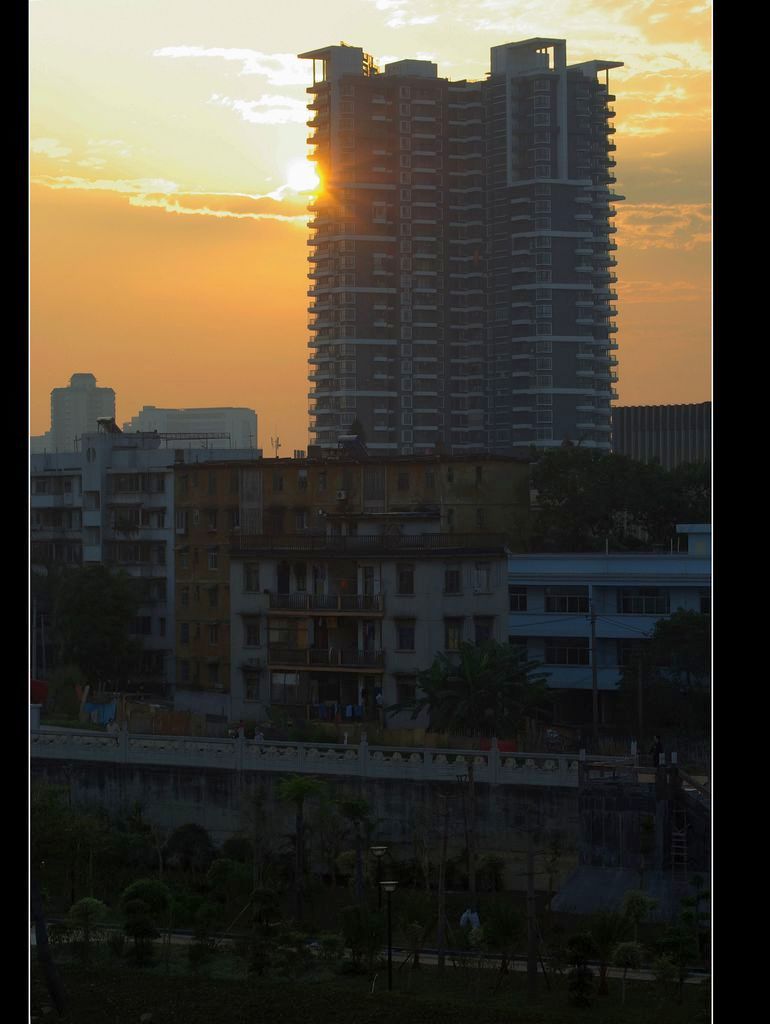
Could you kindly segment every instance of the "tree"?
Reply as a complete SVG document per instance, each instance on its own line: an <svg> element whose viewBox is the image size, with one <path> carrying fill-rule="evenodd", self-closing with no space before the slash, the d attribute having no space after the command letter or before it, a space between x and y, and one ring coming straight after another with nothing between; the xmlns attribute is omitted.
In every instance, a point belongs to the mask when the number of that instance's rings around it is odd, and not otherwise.
<svg viewBox="0 0 770 1024"><path fill-rule="evenodd" d="M176 828L171 834L165 846L165 855L169 861L181 867L185 871L198 872L202 873L208 870L209 866L214 858L215 853L213 845L206 829L195 823L188 823Z"/></svg>
<svg viewBox="0 0 770 1024"><path fill-rule="evenodd" d="M124 932L134 940L134 955L138 963L148 963L152 956L152 940L159 936L158 923L171 906L171 895L166 885L156 879L140 879L129 885L121 895L120 902L124 917Z"/></svg>
<svg viewBox="0 0 770 1024"><path fill-rule="evenodd" d="M622 1003L625 1003L626 982L627 971L630 969L638 969L642 961L642 948L638 942L623 942L617 945L611 958L616 967L623 968L621 996Z"/></svg>
<svg viewBox="0 0 770 1024"><path fill-rule="evenodd" d="M357 903L362 904L364 893L363 856L364 830L371 827L370 812L370 805L365 799L348 797L337 802L342 815L350 824L354 830L355 846L355 895Z"/></svg>
<svg viewBox="0 0 770 1024"><path fill-rule="evenodd" d="M641 890L629 890L624 894L623 905L623 912L632 929L634 943L638 942L638 927L658 905L658 901L647 896Z"/></svg>
<svg viewBox="0 0 770 1024"><path fill-rule="evenodd" d="M707 735L710 694L710 617L693 610L677 609L670 617L659 619L640 648L637 662L624 670L618 685L620 715L631 728L638 723L639 672L642 671L642 695L645 732L662 734L673 732L683 735Z"/></svg>
<svg viewBox="0 0 770 1024"><path fill-rule="evenodd" d="M94 929L105 917L107 913L107 907L99 900L88 897L84 897L74 904L70 909L68 917L71 925L80 932L81 937L80 952L83 963L87 964L90 960L91 944Z"/></svg>
<svg viewBox="0 0 770 1024"><path fill-rule="evenodd" d="M518 647L490 641L478 646L467 642L462 642L456 655L439 652L429 670L420 673L418 693L413 699L391 707L390 711L411 710L414 719L424 710L428 710L431 729L456 733L470 733L502 737L516 737L526 717L544 713L549 702L545 680L548 674L538 671L541 663L527 660Z"/></svg>
<svg viewBox="0 0 770 1024"><path fill-rule="evenodd" d="M607 973L609 962L616 946L626 938L630 929L630 922L625 914L610 910L604 910L593 915L590 922L590 934L595 944L599 961L599 980L598 995L608 995Z"/></svg>
<svg viewBox="0 0 770 1024"><path fill-rule="evenodd" d="M708 465L680 466L669 472L656 463L644 463L622 455L569 445L537 455L532 470L532 485L538 495L532 538L532 549L551 551L590 551L602 549L608 540L615 548L636 548L653 544L668 544L678 523L710 522L710 481Z"/></svg>
<svg viewBox="0 0 770 1024"><path fill-rule="evenodd" d="M520 913L505 904L497 902L491 908L483 922L484 939L488 947L501 955L501 962L499 974L495 989L499 988L504 975L508 970L509 962L513 968L516 946L526 932L525 923Z"/></svg>
<svg viewBox="0 0 770 1024"><path fill-rule="evenodd" d="M277 793L280 800L294 804L295 808L295 916L297 923L301 923L303 914L304 870L304 833L305 829L304 812L305 800L310 797L317 797L323 794L325 790L324 784L313 777L303 776L296 776L282 779L277 785Z"/></svg>
<svg viewBox="0 0 770 1024"><path fill-rule="evenodd" d="M53 604L53 629L56 642L57 665L77 665L92 686L102 688L109 681L113 686L124 684L130 674L140 648L139 644L129 633L139 607L140 597L135 581L124 572L113 572L102 564L89 564L64 573L58 583Z"/></svg>

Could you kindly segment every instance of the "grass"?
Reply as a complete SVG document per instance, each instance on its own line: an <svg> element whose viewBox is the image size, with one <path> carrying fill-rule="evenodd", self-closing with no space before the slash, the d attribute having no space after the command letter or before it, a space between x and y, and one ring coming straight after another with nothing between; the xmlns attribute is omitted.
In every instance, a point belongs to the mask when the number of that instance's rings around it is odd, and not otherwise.
<svg viewBox="0 0 770 1024"><path fill-rule="evenodd" d="M496 971L448 968L441 976L437 968L423 966L416 971L394 964L394 992L387 992L387 967L380 963L373 974L340 976L331 966L321 965L303 978L245 978L245 961L232 954L220 954L196 975L190 974L185 947L175 947L168 970L162 961L142 969L103 954L87 969L69 961L57 964L68 1002L64 1018L48 1017L49 996L35 960L32 966L32 1020L55 1019L64 1024L136 1024L143 1014L152 1013L152 1021L168 1024L233 1024L279 1021L284 1024L454 1024L561 1024L573 1020L592 1020L608 1024L690 1024L709 1020L702 986L686 985L682 1007L676 1004L674 991L663 992L652 982L627 982L626 1005L621 1005L620 982L611 978L609 996L593 998L591 1008L575 1009L569 1005L566 979L555 979L547 992L540 976L536 1001L528 1002L525 974L508 975L495 993Z"/></svg>

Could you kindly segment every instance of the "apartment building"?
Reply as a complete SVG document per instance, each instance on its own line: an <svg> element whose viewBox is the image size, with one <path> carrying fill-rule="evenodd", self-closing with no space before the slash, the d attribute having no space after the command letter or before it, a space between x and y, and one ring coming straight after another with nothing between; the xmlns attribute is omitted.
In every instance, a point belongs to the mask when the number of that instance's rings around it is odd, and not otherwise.
<svg viewBox="0 0 770 1024"><path fill-rule="evenodd" d="M528 657L542 661L549 675L548 686L556 692L556 717L563 722L591 722L594 670L599 694L599 710L602 721L611 718L613 691L659 619L680 609L711 613L711 526L686 523L677 527L681 550L669 553L511 554L508 565L509 601L508 640L526 649Z"/></svg>
<svg viewBox="0 0 770 1024"><path fill-rule="evenodd" d="M162 408L150 405L144 407L123 426L124 431L157 431L161 433L189 435L177 439L174 443L175 447L200 447L200 440L206 440L218 449L232 448L243 449L257 448L257 415L254 410L240 407Z"/></svg>
<svg viewBox="0 0 770 1024"><path fill-rule="evenodd" d="M365 457L313 448L308 458L259 460L248 464L210 462L204 467L178 466L175 479L177 708L239 715L242 700L266 702L264 675L254 679L253 658L266 670L267 645L274 651L317 648L323 637L288 608L290 622L279 637L276 621L271 642L267 616L274 618L284 605L265 605L264 589L281 596L308 593L325 599L336 596L355 599L349 609L330 603L328 613L336 609L344 627L334 627L326 650L381 651L395 639L388 625L382 635L382 608L367 599L393 588L398 558L429 559L416 578L419 603L441 592L437 555L421 553L419 540L400 540L401 534L426 534L425 548L450 557L457 546L453 536L498 537L496 552L505 544L520 550L527 535L529 502L527 460L509 456ZM343 556L373 534L381 534L373 562L352 565ZM327 676L333 667L349 675L353 666L339 665L339 655L320 670ZM475 547L460 559L466 568L487 547ZM382 676L384 662L364 666L360 674ZM335 544L341 553L330 562L320 556ZM301 605L308 621L316 606ZM422 631L422 641L430 645L436 638ZM286 661L280 669L273 660L269 671L287 671ZM285 551L295 552L296 558L285 560ZM428 655L420 647L418 662ZM432 533L447 539L442 543Z"/></svg>
<svg viewBox="0 0 770 1024"><path fill-rule="evenodd" d="M111 418L103 418L99 431L83 435L80 451L31 455L31 560L33 572L45 572L50 565L69 567L98 562L124 571L142 581L143 600L132 629L144 648L137 684L150 691L170 698L174 681L175 591L174 466L196 464L211 458L245 460L247 452L206 449L178 449L161 447L162 439L157 433L122 433ZM47 608L35 609L33 659L39 672L51 660L44 637L51 634Z"/></svg>
<svg viewBox="0 0 770 1024"><path fill-rule="evenodd" d="M597 60L567 65L565 40L538 38L492 47L490 73L483 81L448 81L429 60L400 60L379 68L361 48L341 44L299 54L314 63L310 89L311 157L323 183L311 206L309 315L310 434L316 444L332 448L355 420L361 422L370 450L396 453L512 451L557 446L565 439L609 451L611 402L616 396L615 203L624 197L612 191L615 143L609 71L621 62Z"/></svg>
<svg viewBox="0 0 770 1024"><path fill-rule="evenodd" d="M502 536L439 533L439 513L375 513L330 517L326 535L302 538L273 536L241 537L231 550L233 704L245 717L261 717L268 708L303 718L344 721L377 721L387 706L414 697L419 672L429 667L438 651L456 651L462 641L504 640L506 633L506 550ZM386 716L389 725L425 725L403 712Z"/></svg>
<svg viewBox="0 0 770 1024"><path fill-rule="evenodd" d="M82 435L97 431L99 417L115 417L115 391L111 388L96 386L96 377L90 373L76 373L71 376L69 386L51 390L51 430L39 440L47 443L50 451L67 452L77 450L81 443Z"/></svg>

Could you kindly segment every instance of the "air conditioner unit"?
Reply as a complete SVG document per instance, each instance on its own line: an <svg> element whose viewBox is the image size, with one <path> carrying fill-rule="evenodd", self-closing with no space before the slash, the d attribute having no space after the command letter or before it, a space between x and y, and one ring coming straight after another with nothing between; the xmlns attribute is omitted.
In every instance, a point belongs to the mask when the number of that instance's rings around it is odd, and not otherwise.
<svg viewBox="0 0 770 1024"><path fill-rule="evenodd" d="M346 500L347 496L347 490L338 490L336 493L336 500Z"/></svg>

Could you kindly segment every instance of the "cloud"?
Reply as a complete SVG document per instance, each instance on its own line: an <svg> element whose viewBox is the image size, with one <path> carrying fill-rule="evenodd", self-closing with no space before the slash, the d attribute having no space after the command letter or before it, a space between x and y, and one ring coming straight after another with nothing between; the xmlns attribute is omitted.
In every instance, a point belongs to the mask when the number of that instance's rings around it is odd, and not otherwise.
<svg viewBox="0 0 770 1024"><path fill-rule="evenodd" d="M129 195L129 205L140 207L156 207L170 213L227 218L277 221L305 226L310 218L306 208L307 194L284 185L267 194L254 194L223 192L197 192L181 191L178 184L164 179L102 179L94 180L71 176L40 176L32 179L32 184L54 189L69 189L111 191Z"/></svg>
<svg viewBox="0 0 770 1024"><path fill-rule="evenodd" d="M620 300L623 306L634 304L695 302L702 303L704 296L703 286L693 281L681 280L667 281L638 279L632 280L620 281L617 286Z"/></svg>
<svg viewBox="0 0 770 1024"><path fill-rule="evenodd" d="M270 220L290 223L300 226L305 226L309 218L308 214L300 215L294 215L271 213L247 212L218 208L207 204L200 206L184 204L183 198L186 194L178 197L138 195L129 197L129 205L143 207L158 207L169 213L204 216L212 216L216 218L227 218L261 220Z"/></svg>
<svg viewBox="0 0 770 1024"><path fill-rule="evenodd" d="M671 249L679 251L691 251L700 245L711 244L711 209L709 204L668 204L656 203L634 204L623 203L619 206L616 220L620 248L632 249Z"/></svg>
<svg viewBox="0 0 770 1024"><path fill-rule="evenodd" d="M40 154L52 158L58 158L67 156L72 153L72 149L61 144L59 140L54 138L38 138L31 141L30 148L33 153Z"/></svg>
<svg viewBox="0 0 770 1024"><path fill-rule="evenodd" d="M161 178L119 179L89 179L72 176L58 176L43 175L31 178L32 184L39 184L52 189L71 189L115 191L121 193L163 193L167 194L176 192L180 188L177 183Z"/></svg>
<svg viewBox="0 0 770 1024"><path fill-rule="evenodd" d="M266 77L270 84L282 86L291 85L310 85L312 81L312 69L308 61L297 59L295 54L283 53L268 54L245 48L204 47L198 46L179 45L160 48L153 51L153 56L175 58L214 58L242 63L240 75L260 75Z"/></svg>
<svg viewBox="0 0 770 1024"><path fill-rule="evenodd" d="M234 99L214 93L208 102L216 103L230 108L240 113L242 119L250 123L267 124L305 123L308 117L308 110L305 102L287 96L275 95L264 95L255 100Z"/></svg>

